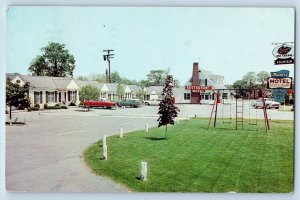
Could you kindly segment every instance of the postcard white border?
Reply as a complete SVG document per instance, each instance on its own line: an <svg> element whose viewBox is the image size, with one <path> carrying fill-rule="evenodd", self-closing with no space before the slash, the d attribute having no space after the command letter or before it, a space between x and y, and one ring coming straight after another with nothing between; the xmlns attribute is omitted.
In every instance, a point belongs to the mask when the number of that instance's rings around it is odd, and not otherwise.
<svg viewBox="0 0 300 200"><path fill-rule="evenodd" d="M297 13L300 9L300 0L251 0L247 1L235 0L184 0L186 1L178 0L150 0L77 0L0 0L0 85L0 91L1 95L0 102L0 113L3 113L0 118L0 199L17 200L35 200L43 199L47 200L58 199L72 199L76 200L81 199L93 199L97 200L102 199L121 199L125 200L138 199L142 198L146 200L151 199L164 199L168 200L187 199L205 199L209 200L222 199L229 200L236 199L243 200L254 199L279 200L288 199L293 200L300 199L300 156L300 150L299 146L300 142L300 138L296 133L300 133L299 124L299 105L298 94L300 85L298 80L299 68L295 68L296 91L295 134L296 132L295 141L296 146L295 149L295 162L295 190L293 194L207 194L197 193L193 194L187 193L175 193L171 194L159 193L116 193L112 194L102 193L10 193L5 191L5 124L4 112L5 104L5 82L6 58L6 35L5 31L6 23L6 9L8 5L35 5L81 6L190 6L213 7L224 7L231 6L238 7L242 6L247 7L292 7L296 8L296 33L299 35L300 18ZM300 58L299 51L296 51L296 63L298 58ZM296 43L296 49L299 49L299 43Z"/></svg>

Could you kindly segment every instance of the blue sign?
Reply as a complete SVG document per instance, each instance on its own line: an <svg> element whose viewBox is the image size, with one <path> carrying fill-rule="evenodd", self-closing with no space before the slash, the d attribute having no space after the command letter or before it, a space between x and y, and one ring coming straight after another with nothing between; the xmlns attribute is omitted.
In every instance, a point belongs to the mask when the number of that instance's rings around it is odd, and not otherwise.
<svg viewBox="0 0 300 200"><path fill-rule="evenodd" d="M279 102L284 102L286 94L286 91L288 90L284 89L273 89L274 95L274 101Z"/></svg>
<svg viewBox="0 0 300 200"><path fill-rule="evenodd" d="M279 89L273 89L274 99L274 101L279 102L284 102L287 90L288 89L277 88ZM274 78L285 78L289 77L289 70L282 70L275 72L271 72L271 77Z"/></svg>
<svg viewBox="0 0 300 200"><path fill-rule="evenodd" d="M289 71L287 70L282 70L275 72L271 72L271 77L276 78L284 78L289 77Z"/></svg>

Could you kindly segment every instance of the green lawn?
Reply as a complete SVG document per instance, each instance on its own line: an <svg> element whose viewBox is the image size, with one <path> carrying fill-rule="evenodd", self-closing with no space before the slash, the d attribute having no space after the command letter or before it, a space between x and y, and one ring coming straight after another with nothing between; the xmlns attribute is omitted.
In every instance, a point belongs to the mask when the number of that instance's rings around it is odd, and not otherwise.
<svg viewBox="0 0 300 200"><path fill-rule="evenodd" d="M285 193L293 191L293 121L270 121L270 131L266 133L263 125L263 121L259 121L258 132L255 126L245 125L243 130L235 130L235 124L224 124L218 123L216 129L212 128L207 130L208 119L193 119L189 121L182 121L177 125L168 127L168 140L158 139L164 137L165 128L151 128L147 134L143 131L138 131L127 134L122 138L114 136L107 138L108 152L108 161L100 160L102 155L101 140L88 148L84 153L85 160L92 170L97 174L110 177L117 182L122 183L133 191L148 192L226 192L233 191L237 192L264 193ZM146 161L148 165L148 181L138 180L140 161Z"/></svg>

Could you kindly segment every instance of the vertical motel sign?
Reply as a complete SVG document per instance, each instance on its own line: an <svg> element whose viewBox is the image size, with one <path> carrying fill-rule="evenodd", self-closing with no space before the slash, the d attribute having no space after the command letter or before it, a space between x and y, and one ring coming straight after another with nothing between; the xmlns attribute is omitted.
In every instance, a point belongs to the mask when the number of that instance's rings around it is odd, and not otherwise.
<svg viewBox="0 0 300 200"><path fill-rule="evenodd" d="M287 90L292 88L292 79L293 78L289 77L289 71L287 70L282 70L275 72L271 72L271 76L272 77L268 78L268 83L267 87L270 89L273 89L274 95L274 100L277 102L283 102L285 99L285 97Z"/></svg>

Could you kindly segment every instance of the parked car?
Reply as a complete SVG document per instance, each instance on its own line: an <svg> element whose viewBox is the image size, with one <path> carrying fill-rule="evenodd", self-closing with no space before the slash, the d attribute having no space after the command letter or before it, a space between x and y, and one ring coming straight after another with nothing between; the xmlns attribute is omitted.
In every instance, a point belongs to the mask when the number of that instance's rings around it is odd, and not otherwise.
<svg viewBox="0 0 300 200"><path fill-rule="evenodd" d="M269 98L264 98L265 102L265 105L267 109L273 108L278 109L280 104L279 102L275 102L273 99ZM252 106L256 108L263 108L263 102L261 97L260 99L259 99L252 101Z"/></svg>
<svg viewBox="0 0 300 200"><path fill-rule="evenodd" d="M122 107L122 106L129 107L127 106L136 108L138 107L141 107L142 103L143 102L139 99L124 99L122 100L117 102L117 106Z"/></svg>
<svg viewBox="0 0 300 200"><path fill-rule="evenodd" d="M161 101L161 100L156 99L153 99L149 100L145 100L144 103L146 105L155 105L156 106L157 104L158 106Z"/></svg>
<svg viewBox="0 0 300 200"><path fill-rule="evenodd" d="M105 98L101 99L100 101L96 101L92 100L84 101L82 102L84 106L84 107L89 108L99 107L106 108L110 109L117 106L116 102L112 102L107 99L103 99Z"/></svg>

